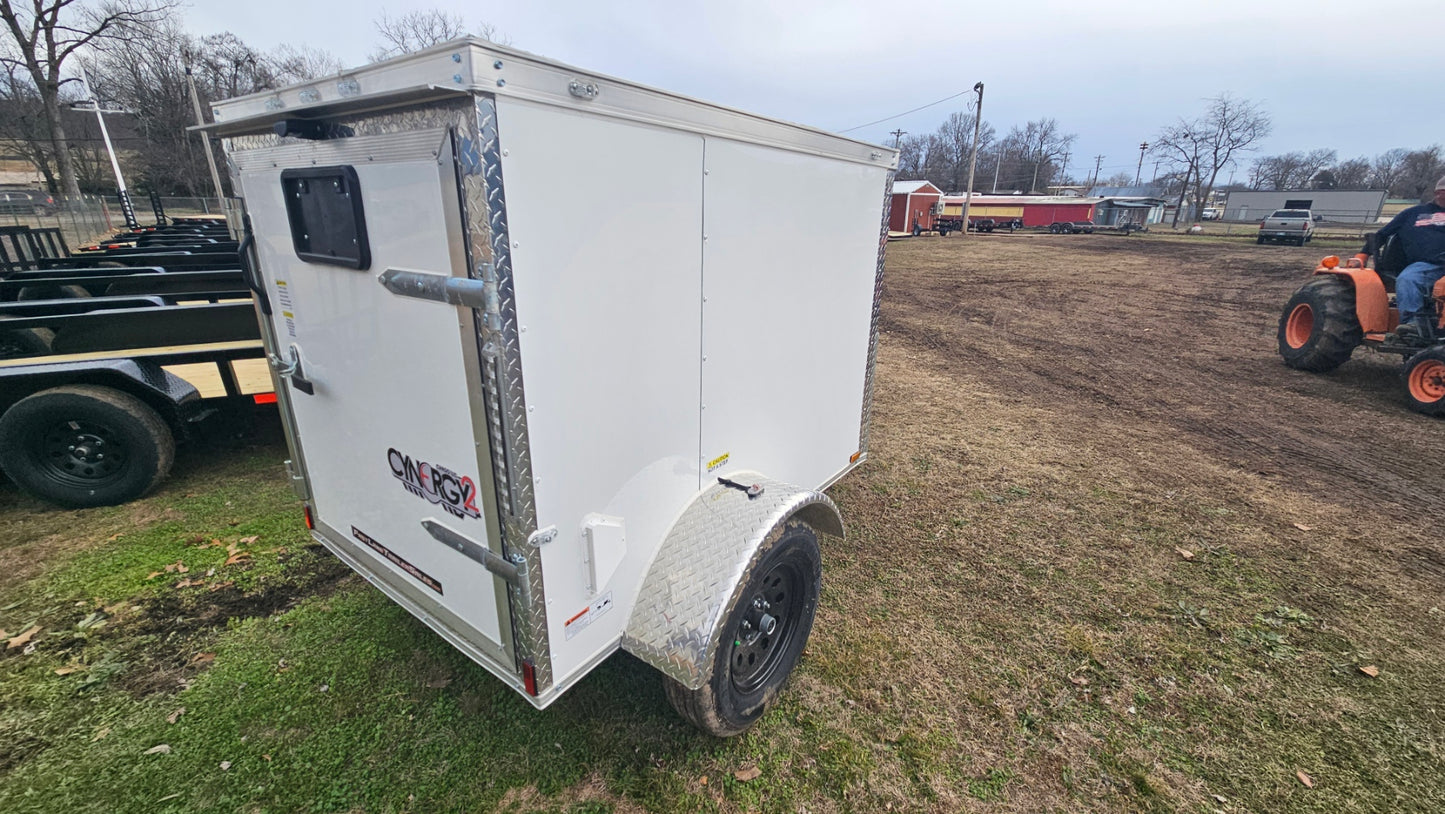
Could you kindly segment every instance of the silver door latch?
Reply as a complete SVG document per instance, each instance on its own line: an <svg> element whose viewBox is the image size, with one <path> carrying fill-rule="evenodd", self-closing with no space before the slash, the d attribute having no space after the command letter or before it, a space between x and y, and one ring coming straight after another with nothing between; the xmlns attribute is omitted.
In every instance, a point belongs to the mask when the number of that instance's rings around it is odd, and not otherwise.
<svg viewBox="0 0 1445 814"><path fill-rule="evenodd" d="M302 367L302 363L299 349L296 344L290 344L289 349L289 359L283 358L276 354L268 354L268 363L276 371L278 378L289 379L294 389L308 395L314 395L315 389L313 383L305 377Z"/></svg>

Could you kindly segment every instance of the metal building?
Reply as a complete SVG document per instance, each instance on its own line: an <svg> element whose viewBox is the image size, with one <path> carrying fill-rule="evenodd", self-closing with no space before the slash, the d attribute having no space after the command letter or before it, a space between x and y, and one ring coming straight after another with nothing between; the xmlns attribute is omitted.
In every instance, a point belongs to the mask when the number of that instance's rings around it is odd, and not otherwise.
<svg viewBox="0 0 1445 814"><path fill-rule="evenodd" d="M1295 190L1291 191L1229 191L1223 220L1242 222L1259 221L1277 209L1308 209L1325 221L1341 223L1375 223L1380 216L1387 194L1385 190Z"/></svg>

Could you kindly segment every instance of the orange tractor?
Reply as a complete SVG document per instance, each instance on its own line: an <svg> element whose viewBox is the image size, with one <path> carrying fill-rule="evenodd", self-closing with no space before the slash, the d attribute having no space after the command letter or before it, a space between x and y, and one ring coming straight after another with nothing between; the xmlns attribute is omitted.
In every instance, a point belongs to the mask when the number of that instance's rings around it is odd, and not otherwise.
<svg viewBox="0 0 1445 814"><path fill-rule="evenodd" d="M1295 292L1284 307L1278 326L1278 349L1288 367L1314 372L1331 371L1349 359L1356 347L1363 344L1379 352L1399 354L1405 359L1403 377L1407 400L1412 409L1430 416L1445 416L1445 278L1435 284L1427 305L1428 328L1417 342L1403 342L1393 333L1398 325L1398 312L1394 305L1395 276L1406 265L1397 241L1391 240L1374 252L1375 267L1368 266L1372 253L1359 253L1343 264L1337 256L1324 257L1311 280Z"/></svg>

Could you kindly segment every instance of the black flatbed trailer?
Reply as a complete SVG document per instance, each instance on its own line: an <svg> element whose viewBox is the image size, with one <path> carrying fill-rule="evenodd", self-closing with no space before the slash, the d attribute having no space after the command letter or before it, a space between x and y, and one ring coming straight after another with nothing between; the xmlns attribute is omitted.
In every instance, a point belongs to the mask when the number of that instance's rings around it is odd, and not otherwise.
<svg viewBox="0 0 1445 814"><path fill-rule="evenodd" d="M167 476L177 440L195 439L212 415L253 411L275 401L252 299L235 241L213 225L184 225L153 228L144 234L121 233L97 244L101 248L59 256L28 256L23 264L0 270L0 469L25 490L62 506L81 507L122 503L144 494ZM169 245L135 246L144 239Z"/></svg>

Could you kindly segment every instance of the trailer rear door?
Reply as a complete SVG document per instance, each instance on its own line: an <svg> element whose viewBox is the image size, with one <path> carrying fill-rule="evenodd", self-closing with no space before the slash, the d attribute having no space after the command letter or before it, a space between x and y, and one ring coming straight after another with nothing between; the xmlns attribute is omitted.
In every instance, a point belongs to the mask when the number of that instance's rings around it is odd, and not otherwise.
<svg viewBox="0 0 1445 814"><path fill-rule="evenodd" d="M287 385L299 450L308 475L317 526L330 546L405 606L480 661L514 672L505 583L482 565L488 551L500 554L474 317L472 309L390 292L377 278L390 268L446 277L468 277L451 133L438 129L288 145L235 154L255 234L262 281L274 310L270 318L278 356L299 359L299 370ZM472 547L444 542L424 528L424 521L465 538Z"/></svg>

